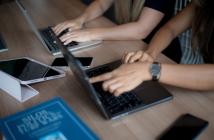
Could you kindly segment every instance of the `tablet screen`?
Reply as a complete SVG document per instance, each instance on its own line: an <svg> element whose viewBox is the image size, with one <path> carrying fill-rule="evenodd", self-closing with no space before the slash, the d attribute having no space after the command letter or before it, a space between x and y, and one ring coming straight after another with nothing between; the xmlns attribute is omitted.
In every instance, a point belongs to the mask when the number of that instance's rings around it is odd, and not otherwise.
<svg viewBox="0 0 214 140"><path fill-rule="evenodd" d="M0 70L1 70L16 78L21 80L22 81L26 81L43 78L45 77L49 77L53 76L58 75L61 73L57 71L46 66L30 60L25 58L21 58L21 59L10 60L6 61L1 61L0 64Z"/></svg>

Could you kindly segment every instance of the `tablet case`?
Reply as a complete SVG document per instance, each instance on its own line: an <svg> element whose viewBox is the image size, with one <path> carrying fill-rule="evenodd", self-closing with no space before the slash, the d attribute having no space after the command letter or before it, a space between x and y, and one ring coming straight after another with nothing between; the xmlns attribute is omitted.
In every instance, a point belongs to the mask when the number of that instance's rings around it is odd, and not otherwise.
<svg viewBox="0 0 214 140"><path fill-rule="evenodd" d="M6 73L2 71L0 71L0 79L4 79L5 80L0 80L0 89L1 89L17 100L21 102L24 102L37 95L39 92L34 89L28 85L22 84L21 84L19 80Z"/></svg>

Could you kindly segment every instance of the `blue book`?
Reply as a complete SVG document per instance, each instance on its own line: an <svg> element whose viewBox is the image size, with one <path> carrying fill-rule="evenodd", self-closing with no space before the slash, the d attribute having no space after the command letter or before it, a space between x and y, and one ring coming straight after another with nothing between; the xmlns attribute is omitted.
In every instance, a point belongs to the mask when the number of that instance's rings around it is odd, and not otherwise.
<svg viewBox="0 0 214 140"><path fill-rule="evenodd" d="M61 98L58 97L53 99L39 105L35 106L31 108L2 119L0 122L1 130L6 140L98 140L99 138L90 130L66 104Z"/></svg>

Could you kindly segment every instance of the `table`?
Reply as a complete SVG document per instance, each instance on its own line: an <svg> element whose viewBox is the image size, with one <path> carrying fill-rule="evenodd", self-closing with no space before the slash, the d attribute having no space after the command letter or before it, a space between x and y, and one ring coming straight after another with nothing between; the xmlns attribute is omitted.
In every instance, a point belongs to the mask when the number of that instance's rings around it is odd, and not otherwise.
<svg viewBox="0 0 214 140"><path fill-rule="evenodd" d="M23 110L57 96L62 97L67 103L77 114L101 139L108 140L114 140L118 139L129 140L153 140L159 135L179 116L184 113L190 113L209 121L209 127L199 136L199 140L210 140L214 138L214 91L204 92L193 91L169 86L165 86L174 96L173 100L152 107L144 110L121 118L116 120L106 120L95 104L90 98L88 94L81 85L75 78L69 69L66 73L66 77L41 83L33 84L32 87L39 91L40 94L24 103L20 103L2 91L0 91L0 101L1 105L0 110L0 118L17 112ZM0 53L0 60L5 59L27 56L40 61L46 64L51 64L54 58L41 44L33 32L18 8L14 1L0 6L0 31L6 41L9 51ZM74 18L81 14L86 7L78 0L23 0L23 3L35 22L37 27L40 28L56 24L65 20ZM93 56L94 58L93 66L100 65L121 58L124 52L133 51L145 48L146 44L141 41L103 41L102 45L98 47L75 52L75 56ZM103 17L100 17L86 25L88 27L104 27L115 26L109 20ZM163 55L160 55L158 59L162 62L169 63L174 63Z"/></svg>

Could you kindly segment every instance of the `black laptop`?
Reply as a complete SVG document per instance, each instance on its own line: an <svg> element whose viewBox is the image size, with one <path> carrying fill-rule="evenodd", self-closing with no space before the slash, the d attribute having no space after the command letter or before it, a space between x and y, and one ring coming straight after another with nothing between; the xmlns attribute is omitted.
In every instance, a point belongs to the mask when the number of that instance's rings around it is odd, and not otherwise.
<svg viewBox="0 0 214 140"><path fill-rule="evenodd" d="M103 73L111 71L121 65L121 61L117 61L96 67L91 69L85 70L84 69L80 62L70 53L68 49L62 46L62 42L59 41L61 40L57 40L57 44L59 44L61 50L70 68L73 72L76 77L88 92L97 105L101 110L107 119L115 119L119 117L124 116L129 114L149 107L169 100L173 97L168 91L157 82L150 81L144 82L139 86L133 90L129 92L124 93L118 97L116 97L110 93L103 90L102 87L102 82L100 82L93 84L90 83L89 80L90 77L99 75Z"/></svg>
<svg viewBox="0 0 214 140"><path fill-rule="evenodd" d="M3 52L8 50L8 47L7 49L6 44L1 34L0 35L0 52Z"/></svg>

